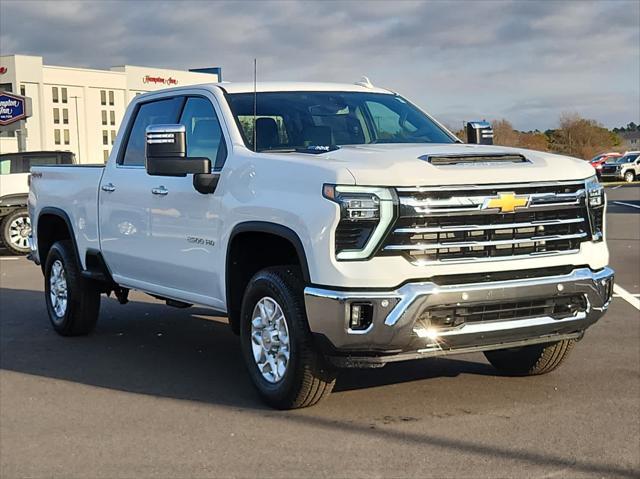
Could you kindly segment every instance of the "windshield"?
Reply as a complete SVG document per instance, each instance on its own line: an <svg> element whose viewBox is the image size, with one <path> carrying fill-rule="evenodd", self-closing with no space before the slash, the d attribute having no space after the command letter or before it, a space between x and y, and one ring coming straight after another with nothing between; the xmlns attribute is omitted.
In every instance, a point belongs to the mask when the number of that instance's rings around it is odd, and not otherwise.
<svg viewBox="0 0 640 479"><path fill-rule="evenodd" d="M406 100L396 95L388 94L351 92L266 92L257 94L256 127L257 151L293 151L318 146L324 147L381 143L455 143L455 139L426 115ZM254 93L227 94L228 102L248 148L253 149Z"/></svg>

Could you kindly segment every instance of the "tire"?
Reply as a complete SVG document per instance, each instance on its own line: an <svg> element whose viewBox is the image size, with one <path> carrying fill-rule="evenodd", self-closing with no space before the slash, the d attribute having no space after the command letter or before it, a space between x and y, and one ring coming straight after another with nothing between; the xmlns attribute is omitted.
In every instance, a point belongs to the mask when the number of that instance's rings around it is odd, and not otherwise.
<svg viewBox="0 0 640 479"><path fill-rule="evenodd" d="M28 254L30 250L27 240L31 232L31 224L27 209L21 208L12 212L3 219L1 224L2 242L7 249L12 253L18 255Z"/></svg>
<svg viewBox="0 0 640 479"><path fill-rule="evenodd" d="M299 271L292 267L271 267L258 272L250 281L245 292L242 304L240 330L242 353L250 376L262 399L270 406L279 409L293 409L311 406L330 394L335 383L336 372L313 347L311 334L307 322L302 289L303 282ZM265 358L271 355L272 363L265 362L261 369L258 356ZM267 316L268 321L261 321L262 316ZM270 364L276 364L275 370ZM280 308L281 316L276 308ZM288 359L284 358L288 352Z"/></svg>
<svg viewBox="0 0 640 479"><path fill-rule="evenodd" d="M635 179L635 175L633 171L626 171L624 175L624 180L628 183L632 183Z"/></svg>
<svg viewBox="0 0 640 479"><path fill-rule="evenodd" d="M490 351L484 353L488 361L497 369L501 372L509 375L520 376L526 376L546 374L558 368L568 356L575 343L575 340L564 340L558 342L527 346L520 348Z"/></svg>
<svg viewBox="0 0 640 479"><path fill-rule="evenodd" d="M50 249L46 259L45 268L45 299L50 321L55 331L63 336L70 336L85 335L94 330L99 313L101 294L92 281L82 277L77 263L74 246L70 240L63 240L55 243Z"/></svg>

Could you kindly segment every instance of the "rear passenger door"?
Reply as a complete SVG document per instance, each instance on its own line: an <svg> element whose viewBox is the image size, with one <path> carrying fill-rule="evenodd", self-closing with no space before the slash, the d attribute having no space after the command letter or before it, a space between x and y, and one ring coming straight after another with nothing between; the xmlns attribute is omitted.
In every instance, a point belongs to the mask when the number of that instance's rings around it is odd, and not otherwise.
<svg viewBox="0 0 640 479"><path fill-rule="evenodd" d="M148 175L145 168L145 130L148 125L177 123L185 100L183 97L172 97L142 103L138 105L118 148L119 156L115 162L108 162L101 181L99 193L99 214L101 245L101 250L115 280L124 285L152 292L156 285L162 285L168 273L158 261L162 252L150 240L151 235L150 210L157 206L151 190L159 184L159 179Z"/></svg>

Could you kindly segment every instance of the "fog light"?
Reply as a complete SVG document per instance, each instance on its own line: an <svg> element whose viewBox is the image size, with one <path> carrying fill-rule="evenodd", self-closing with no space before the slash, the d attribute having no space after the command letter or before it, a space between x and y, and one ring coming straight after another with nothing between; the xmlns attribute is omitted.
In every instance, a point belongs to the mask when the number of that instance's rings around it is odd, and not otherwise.
<svg viewBox="0 0 640 479"><path fill-rule="evenodd" d="M368 329L372 322L373 316L373 306L369 303L352 303L350 308L349 325L350 330L361 331Z"/></svg>

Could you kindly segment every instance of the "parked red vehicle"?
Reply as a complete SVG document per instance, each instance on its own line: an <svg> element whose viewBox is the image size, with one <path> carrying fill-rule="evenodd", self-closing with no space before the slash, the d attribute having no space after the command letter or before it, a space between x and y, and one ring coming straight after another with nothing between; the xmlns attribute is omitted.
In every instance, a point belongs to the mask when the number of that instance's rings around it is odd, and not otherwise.
<svg viewBox="0 0 640 479"><path fill-rule="evenodd" d="M624 156L620 153L616 152L610 152L608 153L603 153L596 156L588 162L595 168L597 176L600 176L601 171L604 163L612 159Z"/></svg>

